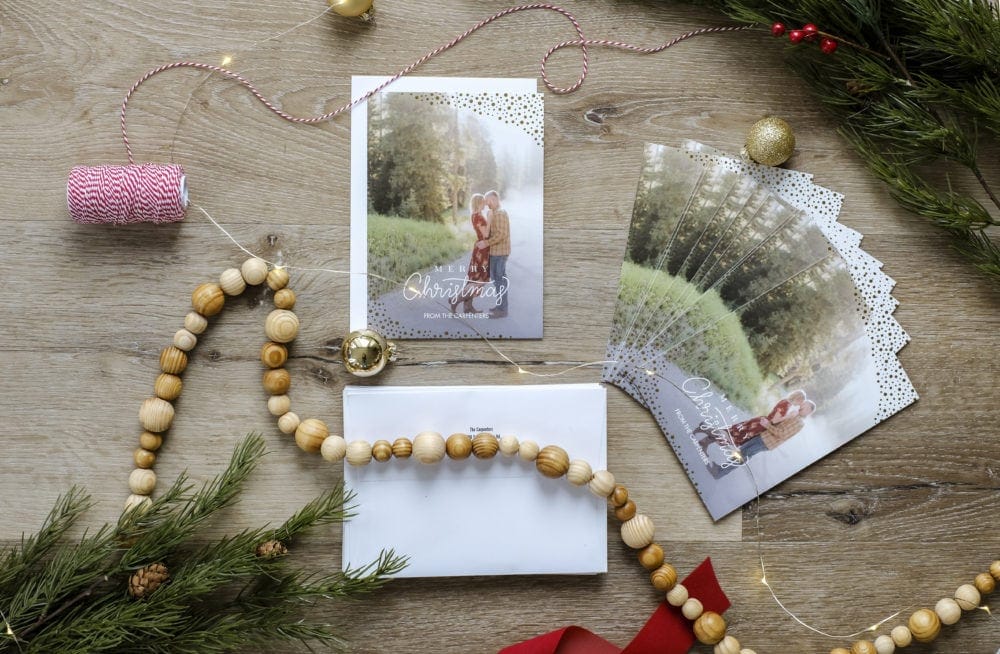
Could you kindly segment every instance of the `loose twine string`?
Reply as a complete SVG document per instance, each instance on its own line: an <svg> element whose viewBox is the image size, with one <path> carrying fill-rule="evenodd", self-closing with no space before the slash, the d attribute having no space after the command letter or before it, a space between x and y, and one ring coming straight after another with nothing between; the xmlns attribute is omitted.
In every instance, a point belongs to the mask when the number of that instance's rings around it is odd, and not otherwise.
<svg viewBox="0 0 1000 654"><path fill-rule="evenodd" d="M647 55L659 53L695 36L718 33L744 31L756 26L751 25L706 27L686 32L658 46L644 47L621 41L587 38L575 16L564 8L549 3L533 3L506 8L478 22L448 42L431 50L368 92L329 112L313 116L296 116L281 109L244 76L225 67L233 58L225 57L222 66L193 61L178 61L152 69L139 78L128 91L121 105L120 117L122 141L130 164L136 163L128 136L127 119L128 103L139 87L156 75L172 69L189 68L206 71L206 75L191 92L179 118L171 145L171 154L184 115L196 90L215 73L235 81L244 87L272 113L289 122L303 124L316 124L329 121L361 104L437 56L453 48L476 32L505 17L521 12L539 10L557 13L570 22L577 37L560 42L547 50L540 61L540 76L547 90L560 95L572 93L582 87L589 73L589 47L600 47ZM740 464L746 471L753 485L756 497L753 517L756 531L757 556L761 572L761 581L779 608L801 626L817 634L831 639L846 640L871 632L902 614L911 607L901 609L870 626L849 634L833 634L813 626L800 618L783 603L767 578L764 554L764 534L760 514L761 492L751 467L745 459ZM555 85L548 76L547 65L552 55L561 50L572 47L579 48L581 53L581 73L573 84L563 87ZM476 333L497 356L516 368L518 373L539 377L557 377L579 369L620 363L613 360L578 363L570 362L545 362L545 365L562 364L571 366L554 373L538 373L527 369L499 348L471 322L458 319ZM357 272L326 268L290 266L265 259L242 244L203 207L192 202L192 206L199 211L238 248L248 255L262 258L270 264L303 272L323 272L332 274L363 275L397 283L401 282L368 272ZM279 38L315 21L331 11L329 6L325 11L282 32L254 43L250 47ZM643 368L642 372L664 378L652 370Z"/></svg>

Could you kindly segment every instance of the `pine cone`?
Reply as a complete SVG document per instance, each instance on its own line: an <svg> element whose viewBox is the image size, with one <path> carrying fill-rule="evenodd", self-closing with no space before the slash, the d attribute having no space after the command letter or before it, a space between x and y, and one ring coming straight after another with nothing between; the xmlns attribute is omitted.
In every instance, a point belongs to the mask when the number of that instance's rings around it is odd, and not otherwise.
<svg viewBox="0 0 1000 654"><path fill-rule="evenodd" d="M256 549L256 555L261 558L266 559L272 559L286 554L288 550L284 543L278 540L269 540L258 545Z"/></svg>
<svg viewBox="0 0 1000 654"><path fill-rule="evenodd" d="M138 570L129 578L129 585L128 589L130 594L133 598L140 599L146 598L154 592L163 584L169 580L169 572L166 566L160 563L153 563Z"/></svg>

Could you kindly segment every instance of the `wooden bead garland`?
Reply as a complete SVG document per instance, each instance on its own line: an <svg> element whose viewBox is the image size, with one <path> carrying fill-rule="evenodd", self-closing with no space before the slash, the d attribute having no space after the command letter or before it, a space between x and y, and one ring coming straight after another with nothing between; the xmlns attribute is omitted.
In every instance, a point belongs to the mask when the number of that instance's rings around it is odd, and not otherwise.
<svg viewBox="0 0 1000 654"><path fill-rule="evenodd" d="M569 457L565 450L558 446L550 445L541 449L535 459L536 467L540 473L549 478L558 478L566 474L569 468Z"/></svg>
<svg viewBox="0 0 1000 654"><path fill-rule="evenodd" d="M940 620L935 612L929 609L924 608L916 611L910 616L907 625L915 641L922 643L929 643L936 639L941 630L941 624Z"/></svg>
<svg viewBox="0 0 1000 654"><path fill-rule="evenodd" d="M481 459L489 459L495 456L499 450L499 444L498 439L492 434L487 432L483 432L476 435L472 440L472 452L475 457Z"/></svg>
<svg viewBox="0 0 1000 654"><path fill-rule="evenodd" d="M638 551L638 561L649 571L652 587L666 594L666 601L691 621L695 637L703 644L714 645L713 654L755 654L727 632L726 619L702 606L677 579L676 569L664 560L663 548L654 542L655 527L651 518L638 512L625 486L616 484L614 475L605 469L594 472L586 460L571 460L564 449L552 444L541 449L537 443L508 435L499 438L487 432L474 435L454 434L446 441L438 432L421 432L413 439L377 440L373 445L361 439L348 444L342 436L330 435L327 425L319 419L300 420L290 409L290 373L282 367L289 357L286 345L298 336L299 318L291 311L296 301L294 292L286 287L290 278L285 268L268 269L266 262L252 257L240 267L224 270L218 283L200 284L192 294L192 311L188 312L171 345L160 352L160 373L154 384L154 397L145 399L138 415L144 430L133 456L135 467L127 479L131 492L125 503L125 511L141 510L150 505L157 478L152 469L163 441L162 433L168 430L175 416L172 401L179 397L184 384L179 376L188 366L187 352L193 350L208 326L207 318L218 314L224 306L226 295L237 296L248 286L266 282L273 292L275 309L265 319L265 333L269 340L261 349L260 359L268 369L263 376L264 387L269 393L268 410L277 417L280 431L294 435L298 446L309 453L320 453L325 460L360 466L413 456L424 465L439 462L446 456L459 460L471 455L488 460L499 453L535 463L540 474L553 479L565 476L575 486L587 485L591 493L607 499L621 525L622 541ZM898 625L874 641L856 640L849 649L835 648L834 654L893 654L896 648L908 646L913 640L925 644L937 638L943 625L957 624L964 612L978 608L982 595L992 593L1000 579L1000 560L996 560L970 584L959 586L953 598L942 598L933 609L919 609L911 615L906 625Z"/></svg>
<svg viewBox="0 0 1000 654"><path fill-rule="evenodd" d="M448 437L446 441L446 452L449 458L459 460L468 458L472 454L473 448L473 441L467 434L459 433L455 433Z"/></svg>

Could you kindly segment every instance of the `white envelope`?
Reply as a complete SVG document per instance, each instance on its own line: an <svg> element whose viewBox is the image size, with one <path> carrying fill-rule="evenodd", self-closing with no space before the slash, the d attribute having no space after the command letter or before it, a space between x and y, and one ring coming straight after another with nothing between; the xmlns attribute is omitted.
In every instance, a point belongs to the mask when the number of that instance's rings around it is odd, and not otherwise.
<svg viewBox="0 0 1000 654"><path fill-rule="evenodd" d="M423 465L412 459L376 462L362 468L345 465L345 484L355 492L359 515L345 524L343 535L343 568L365 565L389 547L411 558L399 577L529 574L591 574L607 572L606 502L590 493L588 488L572 486L565 478L551 479L542 476L531 463L499 454L492 460L446 460L434 465ZM587 460L595 471L606 468L606 389L599 384L568 385L435 387L345 387L344 392L344 430L346 439L390 440L424 431L476 433L481 430L564 447L571 457Z"/></svg>

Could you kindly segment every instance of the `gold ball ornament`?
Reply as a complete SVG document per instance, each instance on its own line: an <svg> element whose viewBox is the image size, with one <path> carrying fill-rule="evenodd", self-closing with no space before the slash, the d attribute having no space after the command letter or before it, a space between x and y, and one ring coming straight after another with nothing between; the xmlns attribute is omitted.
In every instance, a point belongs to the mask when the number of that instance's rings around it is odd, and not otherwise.
<svg viewBox="0 0 1000 654"><path fill-rule="evenodd" d="M396 359L396 348L395 344L387 340L380 334L372 330L364 329L352 332L345 337L341 350L341 354L344 365L348 372L359 377L370 377L378 374L384 369L386 365Z"/></svg>
<svg viewBox="0 0 1000 654"><path fill-rule="evenodd" d="M782 119L772 116L768 116L754 123L748 132L744 149L744 154L757 163L769 166L777 166L786 162L793 154L796 144L795 136L790 125Z"/></svg>
<svg viewBox="0 0 1000 654"><path fill-rule="evenodd" d="M328 0L328 3L332 10L339 15L347 17L358 17L367 20L373 10L373 0Z"/></svg>

